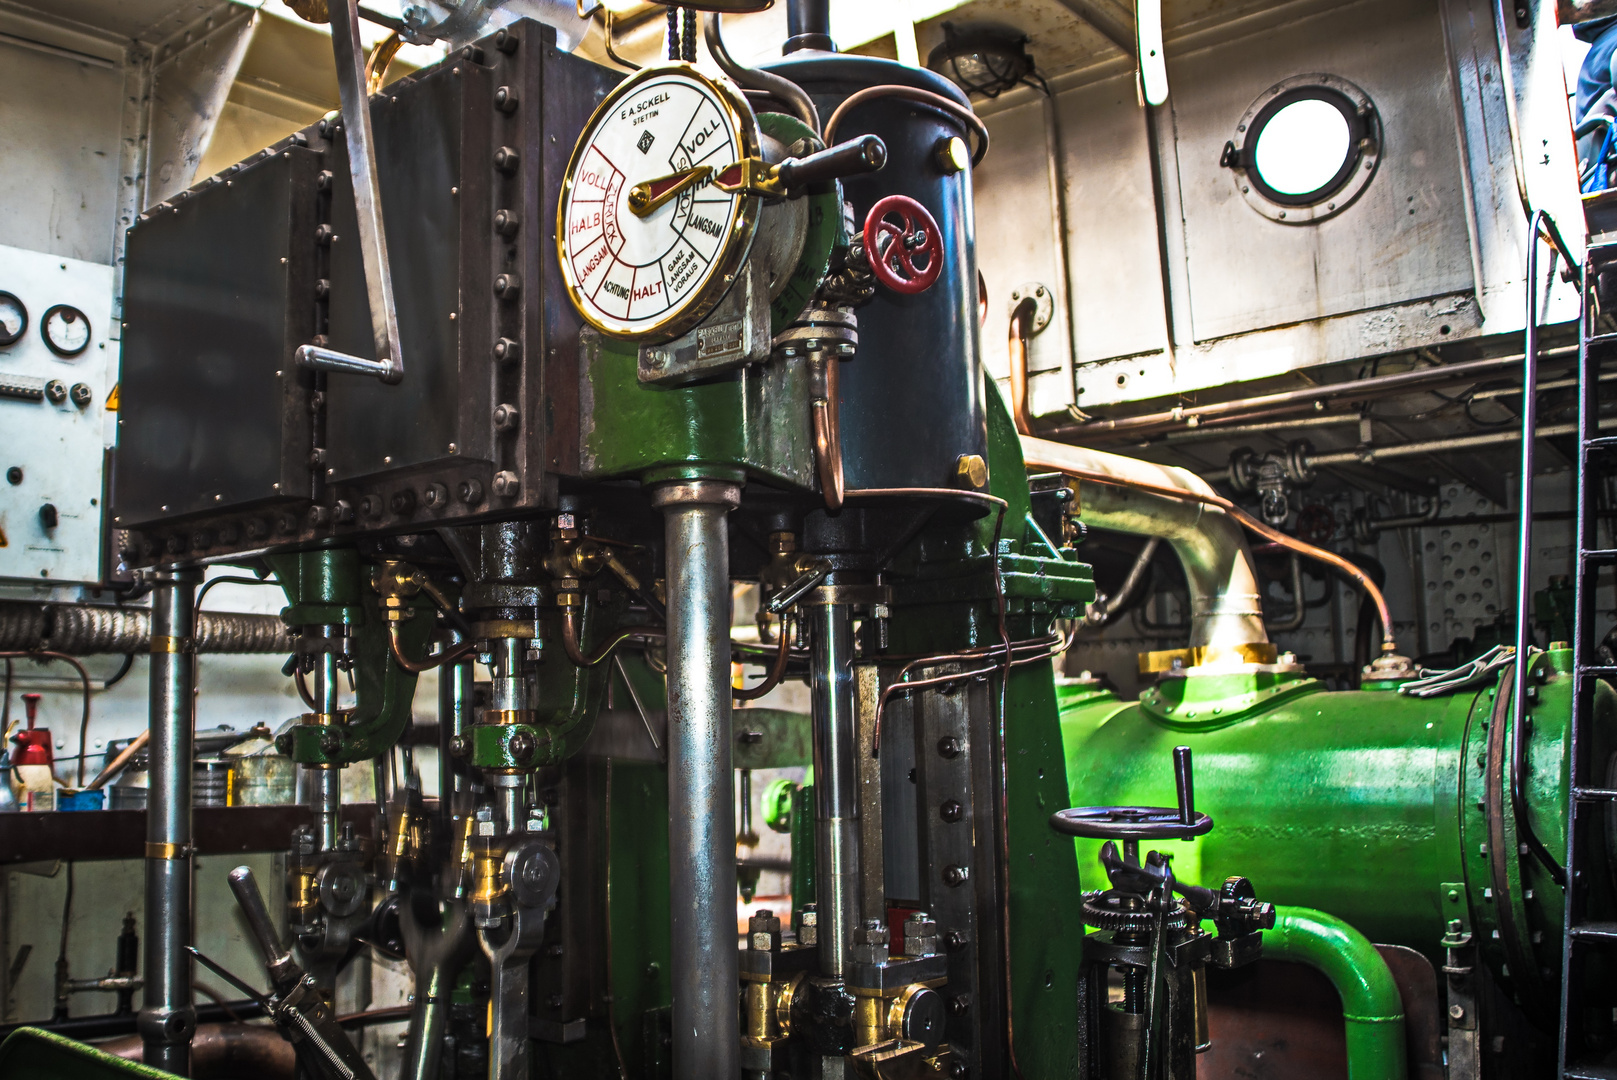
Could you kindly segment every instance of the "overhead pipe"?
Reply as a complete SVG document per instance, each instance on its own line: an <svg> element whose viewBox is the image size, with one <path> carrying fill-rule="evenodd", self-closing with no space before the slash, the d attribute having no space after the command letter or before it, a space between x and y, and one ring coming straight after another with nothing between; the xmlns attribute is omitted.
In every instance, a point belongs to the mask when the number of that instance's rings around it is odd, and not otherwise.
<svg viewBox="0 0 1617 1080"><path fill-rule="evenodd" d="M1103 514L1129 508L1131 496L1137 504L1130 524L1103 525L1093 513L1090 520L1102 526L1175 540L1159 528L1214 529L1219 518L1209 515L1204 525L1197 507L1221 510L1228 520L1272 542L1330 566L1357 583L1376 606L1383 627L1382 660L1391 670L1406 671L1409 661L1397 654L1390 609L1381 588L1356 564L1336 553L1302 541L1248 514L1231 501L1215 494L1205 480L1179 468L1157 465L1099 451L1025 436L1020 440L1027 467L1058 471L1075 479L1093 482L1083 501ZM1250 607L1258 608L1255 580L1243 539L1238 543L1240 580L1251 588ZM1239 624L1242 603L1231 587L1226 594L1213 592L1211 598L1235 608L1227 613ZM1161 503L1140 503L1141 496L1155 496ZM1261 634L1261 609L1252 617ZM1193 636L1199 613L1193 608ZM1231 584L1235 582L1235 568L1231 568ZM1195 600L1197 586L1192 583L1192 595ZM1266 635L1249 640L1267 641ZM1186 563L1188 578L1193 567Z"/></svg>
<svg viewBox="0 0 1617 1080"><path fill-rule="evenodd" d="M1179 558L1189 586L1191 606L1190 646L1227 648L1253 644L1267 644L1258 585L1242 528L1225 510L1193 496L1216 497L1210 485L1187 470L1024 436L1021 443L1028 468L1053 470L1085 478L1103 477L1110 481L1082 488L1082 520L1095 527L1168 541ZM1184 493L1182 498L1163 493L1163 489Z"/></svg>
<svg viewBox="0 0 1617 1080"><path fill-rule="evenodd" d="M1184 406L1112 420L1096 419L1058 426L1041 433L1045 438L1062 439L1071 437L1119 439L1142 438L1165 431L1196 428L1204 422L1227 417L1234 418L1262 410L1272 411L1288 407L1307 410L1325 402L1344 399L1360 400L1478 380L1519 371L1525 355L1516 354L1321 385L1195 406ZM1578 347L1574 345L1542 350L1539 364L1549 361L1576 361Z"/></svg>

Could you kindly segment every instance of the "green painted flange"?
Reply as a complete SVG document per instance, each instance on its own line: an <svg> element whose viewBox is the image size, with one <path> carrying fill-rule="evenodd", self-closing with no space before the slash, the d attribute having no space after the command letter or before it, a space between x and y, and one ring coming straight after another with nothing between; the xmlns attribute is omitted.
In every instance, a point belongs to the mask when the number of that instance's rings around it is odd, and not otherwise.
<svg viewBox="0 0 1617 1080"><path fill-rule="evenodd" d="M555 738L553 729L527 724L477 723L467 729L471 737L467 761L475 768L525 770L538 766L555 764L562 759L565 740ZM528 752L518 753L524 741L532 749Z"/></svg>
<svg viewBox="0 0 1617 1080"><path fill-rule="evenodd" d="M771 333L779 335L806 307L828 272L833 251L837 246L846 247L850 241L844 229L841 185L833 180L830 191L805 196L808 203L808 229L799 259L784 289L771 303ZM766 112L758 115L760 126L764 133L787 145L815 135L811 129L795 116Z"/></svg>

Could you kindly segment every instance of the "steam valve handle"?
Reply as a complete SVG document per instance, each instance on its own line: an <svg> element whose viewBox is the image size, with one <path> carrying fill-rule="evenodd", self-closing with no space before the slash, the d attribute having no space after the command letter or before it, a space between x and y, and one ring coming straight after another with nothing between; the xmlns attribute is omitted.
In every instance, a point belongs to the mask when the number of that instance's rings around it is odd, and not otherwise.
<svg viewBox="0 0 1617 1080"><path fill-rule="evenodd" d="M889 289L903 295L916 295L931 287L941 274L944 258L944 245L940 229L931 214L917 200L901 195L890 195L878 201L871 209L864 222L863 241L866 258L876 279Z"/></svg>
<svg viewBox="0 0 1617 1080"><path fill-rule="evenodd" d="M1173 808L1138 806L1102 806L1070 808L1056 812L1050 819L1051 827L1057 832L1075 837L1129 841L1150 840L1186 840L1211 831L1214 823L1211 817L1194 809L1191 749L1185 745L1174 749L1175 774L1178 806Z"/></svg>

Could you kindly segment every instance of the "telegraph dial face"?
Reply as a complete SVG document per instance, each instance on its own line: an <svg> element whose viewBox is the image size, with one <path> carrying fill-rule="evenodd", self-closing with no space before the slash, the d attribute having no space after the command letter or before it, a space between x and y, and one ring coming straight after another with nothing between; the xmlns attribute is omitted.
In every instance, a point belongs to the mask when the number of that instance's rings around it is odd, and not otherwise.
<svg viewBox="0 0 1617 1080"><path fill-rule="evenodd" d="M760 200L751 194L726 192L712 182L720 171L759 152L758 124L744 97L727 81L706 76L687 64L668 64L643 70L616 88L597 109L575 149L563 184L558 217L558 247L562 272L576 307L588 322L604 333L632 341L661 341L680 336L701 321L724 296L746 256L756 227Z"/></svg>

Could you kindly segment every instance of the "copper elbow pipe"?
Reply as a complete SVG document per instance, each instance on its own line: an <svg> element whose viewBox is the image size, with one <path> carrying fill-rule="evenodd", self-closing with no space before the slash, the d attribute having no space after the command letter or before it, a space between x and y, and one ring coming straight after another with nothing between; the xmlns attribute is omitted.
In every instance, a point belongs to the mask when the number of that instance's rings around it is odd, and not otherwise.
<svg viewBox="0 0 1617 1080"><path fill-rule="evenodd" d="M811 411L816 461L818 474L826 507L833 511L841 510L844 500L845 489L840 438L839 405L837 389L837 360L828 357L823 360L825 397L811 402Z"/></svg>
<svg viewBox="0 0 1617 1080"><path fill-rule="evenodd" d="M562 636L564 648L569 660L579 667L594 667L605 661L619 645L634 637L663 636L645 627L630 627L611 636L592 653L585 656L580 645L579 616L576 608L564 609L562 621Z"/></svg>
<svg viewBox="0 0 1617 1080"><path fill-rule="evenodd" d="M762 697L776 687L782 680L786 671L790 649L790 636L786 622L783 617L778 633L780 640L778 650L771 669L762 682L750 688L737 689L732 692L732 698L736 700L754 700Z"/></svg>
<svg viewBox="0 0 1617 1080"><path fill-rule="evenodd" d="M229 1077L244 1080L293 1080L297 1072L297 1058L293 1046L272 1026L241 1023L205 1023L198 1026L192 1041L192 1077L198 1080ZM144 1043L139 1035L130 1035L97 1044L95 1048L126 1060L141 1061Z"/></svg>
<svg viewBox="0 0 1617 1080"><path fill-rule="evenodd" d="M1028 404L1028 357L1032 318L1036 307L1035 301L1029 297L1022 300L1013 311L1009 322L1008 356L1010 400L1010 412L1017 431L1022 435L1034 435L1034 430Z"/></svg>
<svg viewBox="0 0 1617 1080"><path fill-rule="evenodd" d="M447 648L442 652L419 663L409 660L402 652L399 627L395 624L388 627L389 648L394 662L405 671L415 675L458 660L472 653L475 648L475 643L469 641Z"/></svg>

